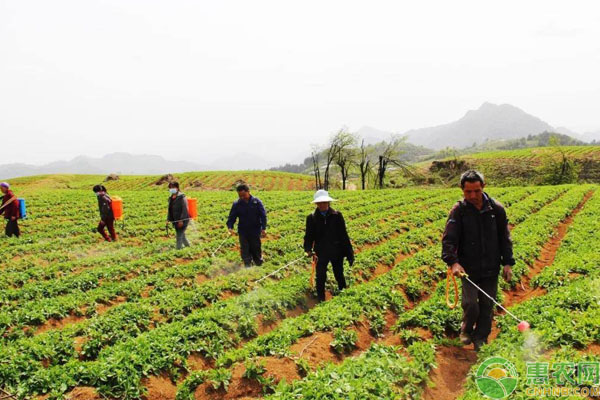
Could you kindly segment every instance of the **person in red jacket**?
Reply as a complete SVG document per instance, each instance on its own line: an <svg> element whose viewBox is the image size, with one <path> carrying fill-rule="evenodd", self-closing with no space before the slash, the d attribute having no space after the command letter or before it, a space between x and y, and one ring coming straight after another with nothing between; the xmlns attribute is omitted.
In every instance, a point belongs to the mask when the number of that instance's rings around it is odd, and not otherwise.
<svg viewBox="0 0 600 400"><path fill-rule="evenodd" d="M97 230L107 242L115 241L118 239L114 227L114 222L115 220L112 208L112 200L107 193L107 189L102 185L95 185L93 188L93 192L97 195L100 214L100 221L98 225ZM110 235L110 238L104 229L108 228Z"/></svg>
<svg viewBox="0 0 600 400"><path fill-rule="evenodd" d="M10 185L3 181L0 185L0 189L3 194L2 203L0 206L0 215L4 214L4 218L8 221L5 230L5 234L9 237L13 236L20 237L20 230L18 225L19 211L19 206L17 198L10 189Z"/></svg>

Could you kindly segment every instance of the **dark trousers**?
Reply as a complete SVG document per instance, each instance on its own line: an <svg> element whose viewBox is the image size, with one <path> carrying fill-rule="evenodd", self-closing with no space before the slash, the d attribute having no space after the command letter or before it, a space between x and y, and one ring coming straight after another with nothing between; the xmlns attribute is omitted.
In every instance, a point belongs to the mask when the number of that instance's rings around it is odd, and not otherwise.
<svg viewBox="0 0 600 400"><path fill-rule="evenodd" d="M106 241L113 241L117 240L117 236L114 227L114 218L108 218L104 220L101 220L97 228L98 231L103 237ZM105 228L107 228L110 234L110 238L108 235L105 230Z"/></svg>
<svg viewBox="0 0 600 400"><path fill-rule="evenodd" d="M463 311L463 319L461 329L462 331L471 335L473 341L480 341L487 342L487 338L491 331L494 303L464 278L462 280L462 296L461 303ZM477 285L493 298L495 299L497 295L498 279L497 274L495 277L473 280Z"/></svg>
<svg viewBox="0 0 600 400"><path fill-rule="evenodd" d="M188 224L186 220L183 225L183 227L179 228L177 226L175 222L174 227L176 234L176 249L182 249L183 247L187 247L191 246L185 234Z"/></svg>
<svg viewBox="0 0 600 400"><path fill-rule="evenodd" d="M250 267L253 260L255 265L259 266L263 263L261 243L261 239L260 236L248 236L239 234L239 240L241 257L246 267Z"/></svg>
<svg viewBox="0 0 600 400"><path fill-rule="evenodd" d="M20 231L17 220L12 220L8 219L5 231L6 236L10 237L14 235L14 236L19 237L20 235Z"/></svg>
<svg viewBox="0 0 600 400"><path fill-rule="evenodd" d="M343 264L344 258L334 259L330 259L326 257L319 257L317 261L316 270L316 286L318 299L321 301L325 301L325 285L327 273L327 267L330 261L331 262L334 275L340 290L346 288L346 283L344 275Z"/></svg>

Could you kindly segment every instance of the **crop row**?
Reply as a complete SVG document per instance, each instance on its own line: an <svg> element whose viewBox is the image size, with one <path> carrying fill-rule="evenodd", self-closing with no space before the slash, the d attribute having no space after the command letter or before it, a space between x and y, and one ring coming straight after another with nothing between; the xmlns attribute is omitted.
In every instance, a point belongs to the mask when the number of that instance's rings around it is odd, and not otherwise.
<svg viewBox="0 0 600 400"><path fill-rule="evenodd" d="M347 327L366 317L374 333L379 330L385 313L390 310L400 313L404 311L407 304L404 296L414 299L420 298L445 270L439 258L439 245L420 251L398 263L393 270L369 282L351 288L309 312L298 317L284 320L278 328L267 334L261 336L239 349L233 349L217 358L214 370L193 372L180 387L180 398L184 399L190 396L196 387L207 379L211 381L221 373L223 368L258 356L289 356L291 346L301 338L311 335L318 331L327 331ZM392 257L403 251L403 243L391 240L379 248L381 258ZM438 240L445 221L441 220L429 233L437 231L429 240ZM531 201L532 213L536 205L536 201Z"/></svg>
<svg viewBox="0 0 600 400"><path fill-rule="evenodd" d="M289 277L278 282L266 284L263 289L259 290L221 302L221 307L197 310L180 321L175 321L161 325L144 334L136 335L134 339L119 343L100 351L96 362L84 362L73 360L73 340L62 336L63 331L51 332L44 336L46 341L34 341L39 346L35 349L49 348L60 349L51 354L47 351L39 353L37 360L31 358L33 354L29 353L17 352L15 346L5 349L7 355L15 369L3 376L3 381L16 385L30 393L52 389L60 389L65 381L53 375L60 372L61 376L72 376L73 381L67 380L67 386L72 386L82 381L86 381L90 384L102 386L100 381L94 382L92 377L104 376L107 381L106 390L128 393L135 389L139 392L139 372L134 375L121 373L124 364L132 365L135 371L136 362L124 363L118 362L121 367L114 365L115 357L128 356L137 356L145 352L126 350L130 346L142 346L148 339L157 344L151 346L159 357L151 357L152 362L145 367L160 370L173 363L174 359L201 347L201 342L206 341L205 346L214 357L218 357L220 346L232 346L234 341L223 327L218 325L213 321L219 321L226 327L236 321L246 321L246 326L229 326L229 332L239 332L238 336L254 325L248 315L275 315L304 302L307 289L307 272L302 272L295 276ZM166 352L160 343L178 343L182 331L192 336L183 343L190 347L180 352ZM201 339L192 340L194 334L199 335L204 325L205 331ZM77 372L82 370L91 375L86 378ZM103 369L98 374L92 373L96 367ZM359 264L362 253L357 256L356 271ZM364 253L364 257L369 257L369 252L376 251L370 249ZM134 387L129 387L127 379L135 383ZM373 269L371 259L367 268ZM64 343L62 350L57 344ZM181 296L169 296L169 298L177 298ZM404 239L399 237L398 244ZM145 321L143 315L139 321ZM49 342L53 342L53 346L48 346ZM128 377L122 383L123 376ZM212 329L206 329L207 324Z"/></svg>
<svg viewBox="0 0 600 400"><path fill-rule="evenodd" d="M19 299L17 304L4 306L0 314L0 320L4 328L17 324L39 324L50 318L60 318L83 307L88 307L96 303L104 303L118 296L136 297L134 293L139 293L149 285L158 286L160 290L166 290L164 283L170 278L185 277L180 272L180 268L184 270L189 277L207 272L214 263L212 259L202 258L183 267L172 268L176 265L171 258L160 254L147 258L135 259L128 263L122 263L95 268L85 272L39 283L31 283L21 288L4 292L5 303ZM299 252L294 249L300 241L300 231L274 242L266 243L265 252L269 252L269 247L273 247L271 254L271 262L267 267L286 261L290 254L297 257ZM356 240L360 244L385 237L396 229L393 218L388 225L377 225L368 229L357 230ZM409 215L399 215L395 217L397 222L405 222L420 215L422 211L415 211L416 205L405 205ZM433 197L421 203L426 205L440 203L440 197ZM362 218L350 221L351 225L362 225ZM393 208L382 211L382 216L387 216ZM370 219L378 213L365 215L363 219ZM361 209L357 208L348 213L352 216ZM137 278L131 275L131 270L135 271ZM128 279L121 280L117 277L124 277ZM63 296L72 292L72 296ZM89 312L94 313L93 306ZM366 213L366 209L361 210Z"/></svg>

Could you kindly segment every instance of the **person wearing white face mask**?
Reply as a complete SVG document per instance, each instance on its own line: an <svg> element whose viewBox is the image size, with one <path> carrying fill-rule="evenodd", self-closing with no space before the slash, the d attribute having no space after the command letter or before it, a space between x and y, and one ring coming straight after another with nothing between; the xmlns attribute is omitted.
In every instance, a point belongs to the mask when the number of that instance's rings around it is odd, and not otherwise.
<svg viewBox="0 0 600 400"><path fill-rule="evenodd" d="M190 245L185 235L185 232L189 223L189 216L187 200L185 194L180 191L178 182L173 181L169 183L169 189L170 195L168 205L167 225L171 222L176 232L176 248L180 249L183 247L189 247Z"/></svg>
<svg viewBox="0 0 600 400"><path fill-rule="evenodd" d="M107 242L116 241L117 237L114 226L115 217L112 208L112 200L108 194L105 186L101 185L95 185L92 190L97 196L100 214L100 221L98 225L97 230ZM105 228L107 228L110 236L106 233Z"/></svg>

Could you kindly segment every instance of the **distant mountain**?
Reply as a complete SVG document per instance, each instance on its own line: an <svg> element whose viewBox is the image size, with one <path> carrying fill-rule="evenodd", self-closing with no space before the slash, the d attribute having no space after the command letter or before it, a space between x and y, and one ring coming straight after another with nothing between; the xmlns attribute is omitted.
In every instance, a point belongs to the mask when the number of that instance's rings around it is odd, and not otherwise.
<svg viewBox="0 0 600 400"><path fill-rule="evenodd" d="M565 127L559 126L560 127L555 127L554 130L555 133L559 133L565 135L570 136L577 139L582 140L580 134L571 130L571 129Z"/></svg>
<svg viewBox="0 0 600 400"><path fill-rule="evenodd" d="M447 124L433 127L417 129L406 132L409 142L438 150L446 147L463 148L471 146L475 143L481 143L487 140L515 139L545 132L556 131L552 126L538 118L529 114L514 106L507 104L498 105L486 102L478 110L469 110L460 120Z"/></svg>
<svg viewBox="0 0 600 400"><path fill-rule="evenodd" d="M371 127L367 126L363 126L356 132L360 137L360 138L365 140L365 145L373 145L390 139L394 132L389 132L381 130Z"/></svg>
<svg viewBox="0 0 600 400"><path fill-rule="evenodd" d="M6 179L32 175L65 173L70 174L107 174L111 173L131 175L155 175L169 173L177 173L195 171L228 170L265 169L273 165L258 157L244 153L217 160L209 164L201 164L193 162L167 160L160 156L152 155L135 155L127 153L112 153L99 158L79 156L69 161L58 161L40 166L24 164L10 164L0 165L0 179Z"/></svg>
<svg viewBox="0 0 600 400"><path fill-rule="evenodd" d="M586 132L580 135L583 141L584 140L590 142L595 141L596 143L600 143L600 130L596 130L598 131L592 131Z"/></svg>
<svg viewBox="0 0 600 400"><path fill-rule="evenodd" d="M230 156L220 157L212 162L209 167L213 170L245 170L249 169L258 170L264 170L273 167L273 163L253 154L245 153L239 153Z"/></svg>

